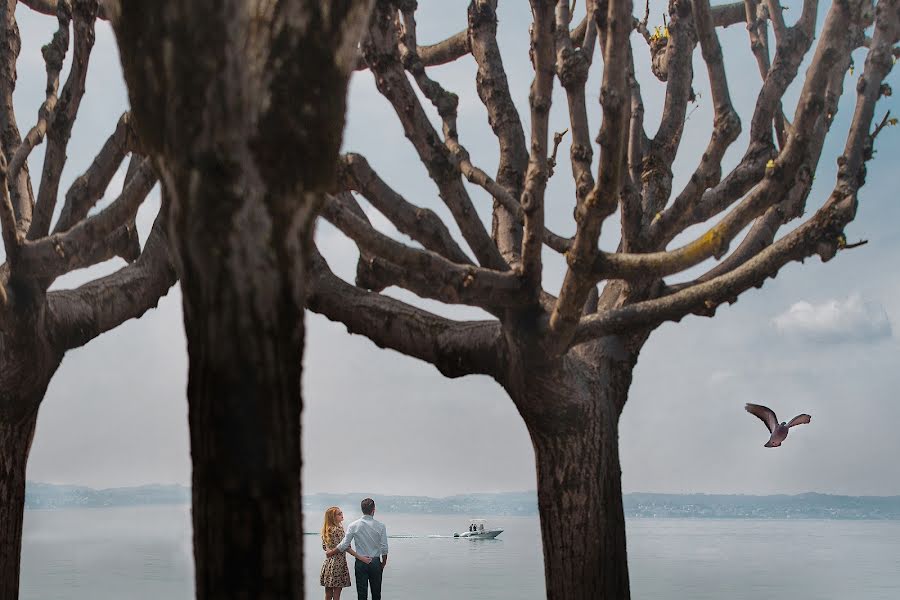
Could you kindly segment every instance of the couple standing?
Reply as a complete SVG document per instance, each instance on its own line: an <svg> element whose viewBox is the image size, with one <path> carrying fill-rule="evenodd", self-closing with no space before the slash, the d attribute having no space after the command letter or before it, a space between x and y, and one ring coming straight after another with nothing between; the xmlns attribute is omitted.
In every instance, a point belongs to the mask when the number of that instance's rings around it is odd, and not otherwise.
<svg viewBox="0 0 900 600"><path fill-rule="evenodd" d="M371 498L365 498L361 503L362 517L350 524L345 534L342 524L343 514L339 507L331 507L326 510L321 535L326 557L321 569L320 582L325 589L325 600L339 600L344 587L350 587L349 570L344 552L348 552L356 559L354 567L358 599L367 600L369 586L371 586L373 600L380 600L383 569L387 566L388 546L386 528L382 523L374 519L375 503ZM355 551L351 547L352 542L355 546Z"/></svg>

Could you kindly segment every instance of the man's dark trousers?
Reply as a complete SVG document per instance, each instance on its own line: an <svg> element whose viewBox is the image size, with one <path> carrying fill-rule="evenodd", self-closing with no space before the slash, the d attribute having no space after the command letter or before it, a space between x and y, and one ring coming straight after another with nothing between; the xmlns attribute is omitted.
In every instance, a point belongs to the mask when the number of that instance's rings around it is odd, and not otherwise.
<svg viewBox="0 0 900 600"><path fill-rule="evenodd" d="M372 600L381 600L381 589L383 568L381 562L380 557L373 557L369 565L359 560L355 560L355 576L358 600L367 600L369 586L371 586L372 594Z"/></svg>

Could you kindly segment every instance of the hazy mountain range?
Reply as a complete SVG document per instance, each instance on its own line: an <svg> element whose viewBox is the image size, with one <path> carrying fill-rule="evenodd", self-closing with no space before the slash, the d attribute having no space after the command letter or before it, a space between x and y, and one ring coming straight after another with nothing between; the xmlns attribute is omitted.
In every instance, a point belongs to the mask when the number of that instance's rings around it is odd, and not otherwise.
<svg viewBox="0 0 900 600"><path fill-rule="evenodd" d="M737 495L629 493L624 496L625 513L628 517L673 518L746 518L769 519L810 518L819 519L900 519L900 496L847 496L813 493L761 496ZM58 509L150 505L185 504L190 502L190 488L177 485L150 485L96 490L89 487L28 482L26 492L26 509ZM537 515L536 492L519 492L466 494L439 498L420 496L375 496L381 512L434 514L457 514L469 516L496 515ZM333 494L319 493L303 497L303 508L308 511L318 511L332 505L354 507L366 493Z"/></svg>

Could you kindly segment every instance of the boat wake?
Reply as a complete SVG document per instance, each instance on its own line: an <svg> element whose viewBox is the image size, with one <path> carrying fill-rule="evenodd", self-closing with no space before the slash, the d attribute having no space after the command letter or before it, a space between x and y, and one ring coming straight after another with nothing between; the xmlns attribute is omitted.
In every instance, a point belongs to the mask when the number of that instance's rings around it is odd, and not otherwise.
<svg viewBox="0 0 900 600"><path fill-rule="evenodd" d="M439 534L423 534L419 535L413 534L390 534L386 536L390 539L466 539L459 536ZM304 532L303 535L310 536L319 536L320 532Z"/></svg>

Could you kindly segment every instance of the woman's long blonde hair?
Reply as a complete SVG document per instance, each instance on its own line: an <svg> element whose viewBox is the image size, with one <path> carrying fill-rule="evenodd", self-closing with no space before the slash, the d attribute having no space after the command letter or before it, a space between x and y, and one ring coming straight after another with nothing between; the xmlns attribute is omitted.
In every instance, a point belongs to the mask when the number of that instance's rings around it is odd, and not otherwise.
<svg viewBox="0 0 900 600"><path fill-rule="evenodd" d="M333 506L326 509L324 517L323 525L321 531L321 536L323 543L327 544L328 542L329 534L332 529L340 526L335 516L340 509L336 506Z"/></svg>

